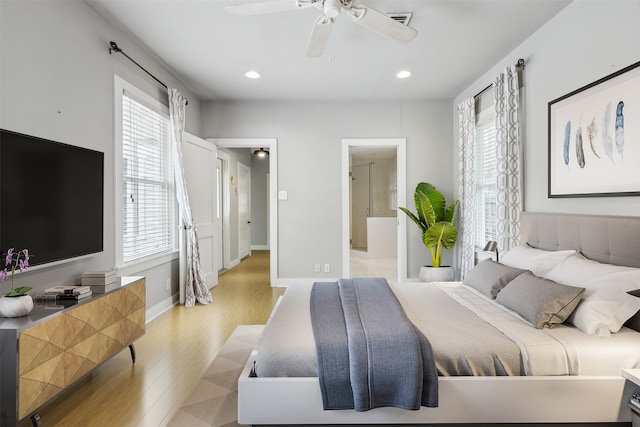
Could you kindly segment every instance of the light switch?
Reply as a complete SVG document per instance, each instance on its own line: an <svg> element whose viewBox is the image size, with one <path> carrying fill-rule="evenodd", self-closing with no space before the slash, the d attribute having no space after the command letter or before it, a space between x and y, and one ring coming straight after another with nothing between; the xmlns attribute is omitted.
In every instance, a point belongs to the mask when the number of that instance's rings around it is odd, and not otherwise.
<svg viewBox="0 0 640 427"><path fill-rule="evenodd" d="M282 190L278 192L278 199L281 200L287 200L288 198L288 194L286 190Z"/></svg>

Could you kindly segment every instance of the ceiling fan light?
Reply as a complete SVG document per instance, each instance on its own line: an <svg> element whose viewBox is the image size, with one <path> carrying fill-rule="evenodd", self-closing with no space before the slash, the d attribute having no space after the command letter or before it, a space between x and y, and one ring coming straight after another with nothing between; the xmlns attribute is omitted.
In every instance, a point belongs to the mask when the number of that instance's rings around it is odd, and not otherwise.
<svg viewBox="0 0 640 427"><path fill-rule="evenodd" d="M257 79L261 77L261 76L257 71L253 70L248 70L250 71L245 72L245 76L250 79Z"/></svg>
<svg viewBox="0 0 640 427"><path fill-rule="evenodd" d="M412 75L411 71L407 70L400 70L396 75L397 78L400 79L405 79L411 76Z"/></svg>

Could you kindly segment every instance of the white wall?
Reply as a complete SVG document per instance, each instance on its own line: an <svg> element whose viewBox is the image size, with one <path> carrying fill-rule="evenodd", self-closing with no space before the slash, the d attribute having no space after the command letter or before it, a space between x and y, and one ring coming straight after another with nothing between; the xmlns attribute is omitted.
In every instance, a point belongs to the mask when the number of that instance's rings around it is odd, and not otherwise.
<svg viewBox="0 0 640 427"><path fill-rule="evenodd" d="M252 155L251 160L251 248L262 249L269 248L269 240L268 236L269 224L268 220L269 208L269 157L262 158Z"/></svg>
<svg viewBox="0 0 640 427"><path fill-rule="evenodd" d="M205 137L233 138L268 137L278 138L278 190L288 190L288 200L279 202L279 277L288 279L320 277L335 277L342 272L341 185L341 142L343 138L368 138L403 137L407 139L407 186L412 194L417 182L428 181L440 188L449 200L453 192L453 177L449 165L453 163L451 147L452 135L452 120L449 100L443 101L305 102L202 102L203 133ZM418 268L431 260L414 223L407 225L408 237L408 277L418 277ZM330 264L332 273L314 273L314 263Z"/></svg>
<svg viewBox="0 0 640 427"><path fill-rule="evenodd" d="M53 267L30 270L16 277L17 285L30 285L38 291L52 285L77 283L83 271L110 270L115 266L114 241L114 164L113 77L116 73L159 99L166 99L165 90L120 54L108 54L109 41L113 40L128 54L167 84L178 88L188 99L186 131L196 135L200 135L200 104L198 98L174 77L166 66L132 37L104 21L86 3L78 1L15 1L1 0L0 5L0 127L18 132L105 152L105 174L104 251L100 254L81 260ZM178 292L176 261L149 268L127 269L126 274L141 274L147 276L147 308L163 304ZM164 290L167 277L172 281L171 291ZM6 292L10 284L2 283L2 292Z"/></svg>
<svg viewBox="0 0 640 427"><path fill-rule="evenodd" d="M547 199L548 171L548 149L547 126L548 102L634 63L640 60L640 0L576 0L454 99L453 105L454 123L454 134L457 141L457 105L465 99L474 95L485 87L508 65L514 64L518 58L524 58L526 62L524 73L525 107L524 164L524 208L528 211L540 211L640 216L640 197L579 198ZM459 175L455 172L454 176L456 193ZM454 147L454 159L458 158L457 142ZM456 159L453 166L457 172L458 167Z"/></svg>

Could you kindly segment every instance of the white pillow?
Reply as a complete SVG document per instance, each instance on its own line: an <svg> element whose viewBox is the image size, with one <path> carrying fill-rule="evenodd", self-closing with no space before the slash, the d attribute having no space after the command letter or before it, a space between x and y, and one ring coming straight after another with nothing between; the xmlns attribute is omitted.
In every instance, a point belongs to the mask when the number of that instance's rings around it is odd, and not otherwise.
<svg viewBox="0 0 640 427"><path fill-rule="evenodd" d="M521 245L513 248L500 257L500 263L512 267L529 270L534 274L541 277L548 273L552 269L558 265L568 256L577 252L574 250L569 250L549 251L532 247L527 245Z"/></svg>
<svg viewBox="0 0 640 427"><path fill-rule="evenodd" d="M546 278L566 285L583 287L586 289L576 309L567 321L586 333L607 336L618 331L627 320L640 310L640 299L627 294L627 291L640 288L640 269L600 263L586 258L577 253L566 258L562 263L547 274Z"/></svg>

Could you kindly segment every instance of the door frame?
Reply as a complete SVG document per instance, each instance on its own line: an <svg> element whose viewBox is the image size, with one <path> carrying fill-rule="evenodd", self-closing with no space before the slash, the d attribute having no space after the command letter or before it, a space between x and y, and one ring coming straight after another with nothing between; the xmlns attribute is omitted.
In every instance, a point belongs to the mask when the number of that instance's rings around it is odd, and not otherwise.
<svg viewBox="0 0 640 427"><path fill-rule="evenodd" d="M360 139L342 139L342 169L341 173L342 181L342 239L343 261L343 277L350 277L350 185L351 181L349 173L350 165L349 158L350 148L363 146L376 147L395 147L397 154L397 206L406 206L406 138L383 138L369 139L364 138ZM398 282L407 281L407 256L406 233L406 215L397 215L397 266Z"/></svg>
<svg viewBox="0 0 640 427"><path fill-rule="evenodd" d="M272 287L278 286L278 227L278 214L277 191L278 176L277 159L277 138L207 138L206 140L212 142L219 148L246 148L263 147L269 149L269 225L270 267L270 279ZM223 185L228 185L228 180L224 181Z"/></svg>
<svg viewBox="0 0 640 427"><path fill-rule="evenodd" d="M229 239L230 233L230 198L228 185L229 179L229 164L230 158L228 154L217 149L217 158L222 161L222 172L221 177L222 181L221 185L222 189L222 231L220 236L222 244L222 269L227 269L231 267L230 243Z"/></svg>

